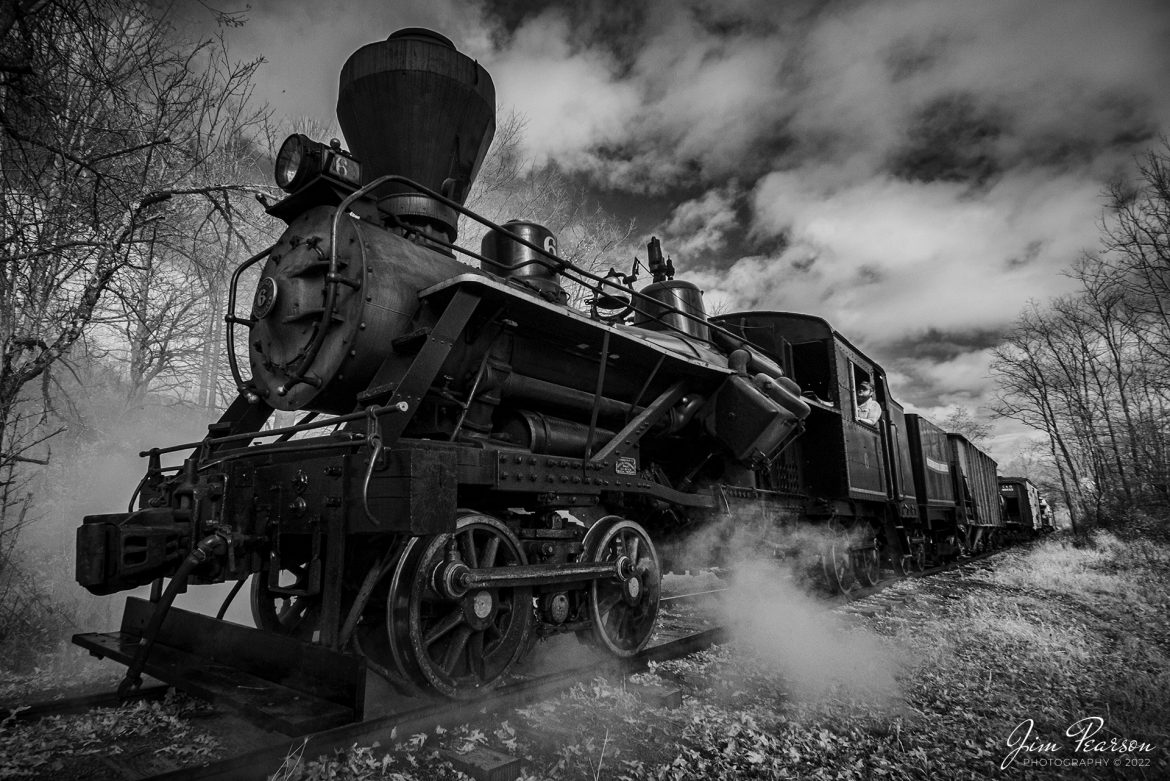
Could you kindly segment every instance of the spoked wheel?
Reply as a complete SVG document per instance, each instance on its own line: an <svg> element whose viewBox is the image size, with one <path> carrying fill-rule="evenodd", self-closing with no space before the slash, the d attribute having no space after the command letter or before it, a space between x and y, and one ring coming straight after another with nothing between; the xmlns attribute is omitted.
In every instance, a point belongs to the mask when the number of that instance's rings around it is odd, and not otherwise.
<svg viewBox="0 0 1170 781"><path fill-rule="evenodd" d="M849 593L856 585L853 566L853 557L850 550L848 539L844 533L838 530L834 533L833 537L824 547L822 553L822 564L825 578L830 590L844 594Z"/></svg>
<svg viewBox="0 0 1170 781"><path fill-rule="evenodd" d="M926 546L925 542L920 541L912 544L910 558L910 565L914 572L924 572L926 565Z"/></svg>
<svg viewBox="0 0 1170 781"><path fill-rule="evenodd" d="M853 549L852 554L852 564L858 580L865 586L873 586L877 584L880 578L880 554L875 541L866 546Z"/></svg>
<svg viewBox="0 0 1170 781"><path fill-rule="evenodd" d="M515 566L527 563L518 540L502 522L482 514L468 514L458 519L456 533L414 538L408 544L392 575L387 602L387 633L393 658L402 675L422 686L432 688L452 698L470 699L490 690L526 649L533 624L532 589L515 587L474 589L458 599L445 598L435 590L432 577L447 555L448 543L454 540L453 551L471 569Z"/></svg>
<svg viewBox="0 0 1170 781"><path fill-rule="evenodd" d="M596 562L614 562L624 554L632 564L630 577L623 581L609 578L594 580L590 587L589 610L593 625L592 639L618 657L630 657L642 650L650 639L658 613L661 584L661 569L658 555L646 531L638 524L629 520L619 519L612 521L601 521L607 524L596 533L586 550L589 560Z"/></svg>
<svg viewBox="0 0 1170 781"><path fill-rule="evenodd" d="M251 612L256 626L264 630L306 641L312 641L320 623L321 613L321 594L309 595L289 594L273 590L270 585L270 570L264 569L252 576L251 593ZM278 588L293 591L304 591L308 585L310 568L308 563L279 570Z"/></svg>
<svg viewBox="0 0 1170 781"><path fill-rule="evenodd" d="M372 593L359 620L354 628L350 640L353 649L366 658L367 667L388 682L395 690L407 696L417 697L423 694L417 685L400 673L390 648L389 636L386 627L385 582L390 578L398 559L403 555L399 549L388 554L393 557L393 562L387 565L386 560L375 562L367 572L366 579L374 581L371 587Z"/></svg>

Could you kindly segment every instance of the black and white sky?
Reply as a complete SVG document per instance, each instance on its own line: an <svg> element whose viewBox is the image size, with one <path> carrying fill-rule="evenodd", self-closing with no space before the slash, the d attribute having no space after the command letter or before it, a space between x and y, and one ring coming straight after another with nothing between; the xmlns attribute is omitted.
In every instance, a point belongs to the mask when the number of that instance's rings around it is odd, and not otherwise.
<svg viewBox="0 0 1170 781"><path fill-rule="evenodd" d="M1170 3L1165 0L608 0L349 0L345 2L252 0L246 25L226 33L235 57L265 56L257 94L280 115L332 123L340 68L351 52L404 26L425 26L445 34L492 73L500 109L526 115L525 153L535 162L553 158L605 204L638 222L626 259L657 234L683 276L704 288L709 306L725 311L754 308L821 314L887 369L896 398L938 420L957 404L985 414L995 386L988 372L989 350L1030 299L1044 300L1074 287L1061 272L1084 251L1096 249L1108 182L1131 174L1135 158L1170 130ZM1019 431L999 422L992 454L1008 459L1019 445Z"/></svg>

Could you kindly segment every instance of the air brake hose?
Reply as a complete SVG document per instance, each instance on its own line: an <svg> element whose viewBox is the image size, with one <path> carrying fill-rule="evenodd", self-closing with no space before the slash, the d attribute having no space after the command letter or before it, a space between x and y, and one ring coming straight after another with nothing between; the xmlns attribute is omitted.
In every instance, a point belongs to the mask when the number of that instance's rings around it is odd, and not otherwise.
<svg viewBox="0 0 1170 781"><path fill-rule="evenodd" d="M142 684L141 675L165 617L178 593L185 585L192 571L213 555L221 555L226 552L228 541L223 535L216 533L205 538L199 542L181 564L156 605L150 621L142 635L138 648L124 678L119 685L117 690L120 697L125 697Z"/></svg>

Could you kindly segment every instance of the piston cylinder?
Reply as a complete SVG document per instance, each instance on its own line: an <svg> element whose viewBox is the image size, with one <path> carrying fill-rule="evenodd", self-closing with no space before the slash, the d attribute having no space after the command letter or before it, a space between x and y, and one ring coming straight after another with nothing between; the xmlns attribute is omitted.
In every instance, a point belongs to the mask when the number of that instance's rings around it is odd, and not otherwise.
<svg viewBox="0 0 1170 781"><path fill-rule="evenodd" d="M528 449L535 453L578 458L586 457L589 429L587 425L531 411L524 410L518 412L505 423L501 432L508 440ZM604 429L596 428L593 435L592 444L595 448L613 438L614 432Z"/></svg>

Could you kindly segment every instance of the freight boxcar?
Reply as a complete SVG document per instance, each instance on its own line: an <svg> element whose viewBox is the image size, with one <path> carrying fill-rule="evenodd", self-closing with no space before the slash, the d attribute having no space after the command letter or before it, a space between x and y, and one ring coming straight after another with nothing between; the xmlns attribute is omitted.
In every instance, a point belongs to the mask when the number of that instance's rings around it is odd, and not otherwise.
<svg viewBox="0 0 1170 781"><path fill-rule="evenodd" d="M1003 519L1000 504L996 462L962 435L952 433L947 435L950 448L951 468L955 484L957 504L957 525L965 534L966 545L975 553L1000 544Z"/></svg>
<svg viewBox="0 0 1170 781"><path fill-rule="evenodd" d="M999 477L999 488L1003 506L1004 530L1006 535L1013 539L1033 539L1051 526L1050 517L1046 505L1035 485L1027 477Z"/></svg>
<svg viewBox="0 0 1170 781"><path fill-rule="evenodd" d="M919 518L914 537L924 541L928 560L935 563L960 556L966 547L965 530L959 527L957 511L957 485L952 467L951 446L945 431L917 414L907 414L906 419L913 477L918 502Z"/></svg>

